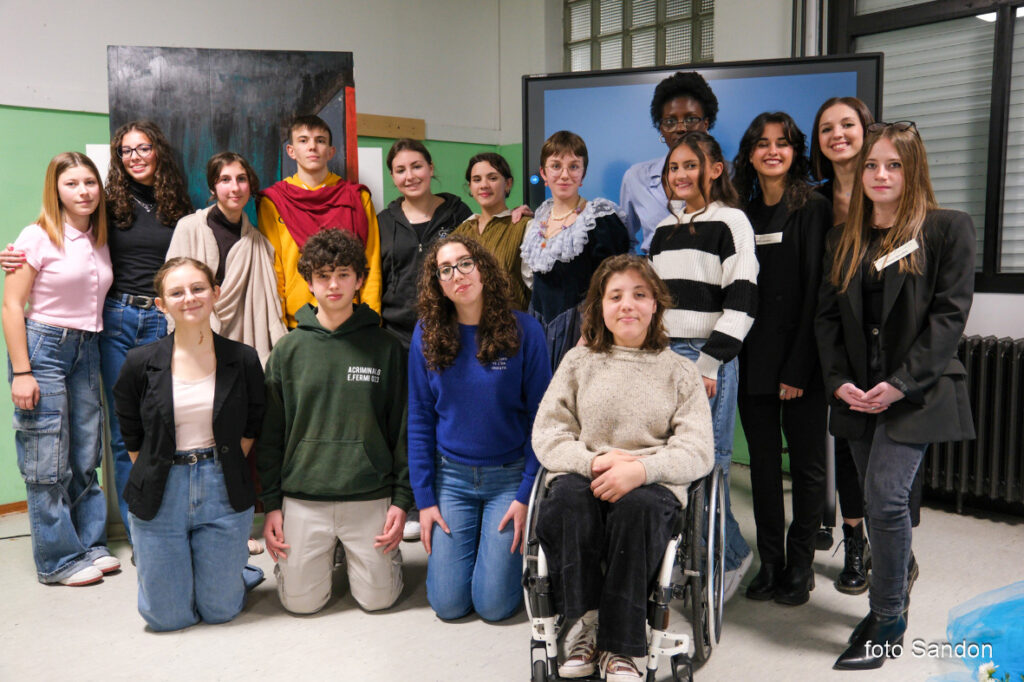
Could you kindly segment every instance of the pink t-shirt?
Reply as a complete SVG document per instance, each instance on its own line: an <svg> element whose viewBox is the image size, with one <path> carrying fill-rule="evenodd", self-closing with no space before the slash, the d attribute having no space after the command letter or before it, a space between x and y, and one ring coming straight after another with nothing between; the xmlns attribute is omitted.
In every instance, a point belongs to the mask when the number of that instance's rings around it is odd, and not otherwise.
<svg viewBox="0 0 1024 682"><path fill-rule="evenodd" d="M28 301L27 318L42 323L72 329L95 332L102 331L103 302L112 283L113 277L108 246L95 247L90 232L81 232L66 223L64 229L64 247L63 252L52 243L45 231L37 225L31 225L23 229L15 242L15 249L25 252L26 261L37 273Z"/></svg>

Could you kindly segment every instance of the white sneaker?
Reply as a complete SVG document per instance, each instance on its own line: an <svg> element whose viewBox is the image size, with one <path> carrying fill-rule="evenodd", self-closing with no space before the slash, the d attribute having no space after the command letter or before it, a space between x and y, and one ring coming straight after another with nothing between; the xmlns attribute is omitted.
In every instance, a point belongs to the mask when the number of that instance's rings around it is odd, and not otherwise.
<svg viewBox="0 0 1024 682"><path fill-rule="evenodd" d="M724 577L724 601L729 601L738 590L741 581L752 564L753 552L750 552L741 562L741 564L735 569L725 572Z"/></svg>
<svg viewBox="0 0 1024 682"><path fill-rule="evenodd" d="M88 566L59 581L62 585L72 586L80 586L92 584L102 580L103 574L100 569L93 566Z"/></svg>
<svg viewBox="0 0 1024 682"><path fill-rule="evenodd" d="M418 519L416 520L407 520L404 527L403 536L403 541L411 542L420 540L421 534L421 525Z"/></svg>
<svg viewBox="0 0 1024 682"><path fill-rule="evenodd" d="M590 622L583 623L571 642L568 650L568 654L564 662L558 666L559 677L573 679L591 676L595 672L598 656L596 645L596 637L597 621L594 617Z"/></svg>
<svg viewBox="0 0 1024 682"><path fill-rule="evenodd" d="M121 567L121 563L115 556L107 555L98 558L94 560L92 566L100 570L102 574L110 573L119 570Z"/></svg>
<svg viewBox="0 0 1024 682"><path fill-rule="evenodd" d="M642 680L643 676L637 667L633 658L608 652L602 652L600 658L600 665L604 679L608 682L633 682L638 680Z"/></svg>

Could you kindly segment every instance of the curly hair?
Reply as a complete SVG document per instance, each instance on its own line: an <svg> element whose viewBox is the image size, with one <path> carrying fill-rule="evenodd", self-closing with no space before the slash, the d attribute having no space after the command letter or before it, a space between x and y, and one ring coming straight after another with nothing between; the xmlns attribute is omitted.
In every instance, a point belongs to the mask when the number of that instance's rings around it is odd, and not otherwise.
<svg viewBox="0 0 1024 682"><path fill-rule="evenodd" d="M733 181L742 205L746 206L762 193L758 175L751 162L750 157L768 124L779 124L793 154L792 162L785 176L785 188L783 198L787 210L791 212L798 210L805 204L812 190L809 180L810 168L809 160L806 156L806 136L799 128L793 118L785 112L763 112L753 119L741 139L738 151L733 161L734 171Z"/></svg>
<svg viewBox="0 0 1024 682"><path fill-rule="evenodd" d="M328 228L314 234L303 245L297 267L299 273L307 283L312 281L313 273L325 267L333 268L349 266L359 279L366 276L367 268L364 245L354 234L340 229Z"/></svg>
<svg viewBox="0 0 1024 682"><path fill-rule="evenodd" d="M435 241L425 256L419 280L419 295L417 310L421 325L423 354L429 370L440 372L454 364L460 349L460 333L455 305L444 293L437 275L437 256L442 247L455 243L463 245L475 263L480 276L483 289L483 313L476 332L477 350L476 357L483 366L502 357L512 357L518 352L521 343L519 326L512 309L510 280L496 259L484 245L460 234L451 236Z"/></svg>
<svg viewBox="0 0 1024 682"><path fill-rule="evenodd" d="M811 139L810 154L813 177L818 180L829 180L835 177L834 169L831 161L825 157L820 145L819 132L820 120L825 111L838 104L846 105L854 111L860 121L862 128L862 133L866 134L867 127L875 122L871 112L863 101L855 97L847 97L833 97L826 100L818 110L814 118Z"/></svg>
<svg viewBox="0 0 1024 682"><path fill-rule="evenodd" d="M182 217L191 212L192 207L183 175L176 163L170 145L158 126L153 121L138 120L125 123L115 131L110 144L111 157L107 179L107 206L114 225L120 229L128 229L134 221L135 215L134 201L129 189L129 176L124 167L119 151L124 137L131 131L138 131L147 137L153 146L153 158L156 164L153 187L156 201L156 216L161 223L172 226Z"/></svg>
<svg viewBox="0 0 1024 682"><path fill-rule="evenodd" d="M656 86L650 108L651 119L655 128L659 128L659 124L666 103L678 97L692 97L701 105L707 122L707 129L712 129L716 121L719 108L718 100L705 79L697 72L684 72L680 71L664 79Z"/></svg>
<svg viewBox="0 0 1024 682"><path fill-rule="evenodd" d="M644 281L650 289L656 305L648 330L641 348L645 350L662 350L669 345L669 337L663 323L664 311L674 307L673 300L666 284L657 274L649 260L634 254L620 254L605 259L592 276L583 308L582 323L582 336L585 344L591 349L598 352L609 352L614 342L614 336L605 324L603 314L603 300L608 281L612 275L631 270L635 271Z"/></svg>

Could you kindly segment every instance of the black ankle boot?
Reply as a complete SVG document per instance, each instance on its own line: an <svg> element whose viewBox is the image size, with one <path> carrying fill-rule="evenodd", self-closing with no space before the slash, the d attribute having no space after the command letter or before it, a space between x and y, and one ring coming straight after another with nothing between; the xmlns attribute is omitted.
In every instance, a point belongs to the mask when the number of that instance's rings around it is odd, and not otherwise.
<svg viewBox="0 0 1024 682"><path fill-rule="evenodd" d="M782 573L782 567L776 564L768 563L762 563L758 572L748 587L746 593L747 598L759 601L766 601L772 599L775 592L777 582Z"/></svg>
<svg viewBox="0 0 1024 682"><path fill-rule="evenodd" d="M810 566L804 567L787 566L775 587L774 599L776 603L793 606L804 604L809 600L809 592L814 589L814 573Z"/></svg>
<svg viewBox="0 0 1024 682"><path fill-rule="evenodd" d="M834 664L833 668L837 670L863 670L876 669L882 666L886 658L895 658L903 653L902 645L906 628L906 623L902 615L887 617L880 616L872 612L868 616L860 633Z"/></svg>
<svg viewBox="0 0 1024 682"><path fill-rule="evenodd" d="M838 591L847 594L861 594L868 589L867 574L867 569L865 565L866 541L863 532L863 522L854 527L844 523L843 525L845 558L844 563L844 568L835 581L835 586Z"/></svg>

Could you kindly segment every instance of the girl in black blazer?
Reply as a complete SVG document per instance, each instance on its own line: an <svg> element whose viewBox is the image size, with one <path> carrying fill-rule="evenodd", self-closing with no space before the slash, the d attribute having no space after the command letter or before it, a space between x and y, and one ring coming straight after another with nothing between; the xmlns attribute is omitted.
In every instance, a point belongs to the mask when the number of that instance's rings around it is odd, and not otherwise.
<svg viewBox="0 0 1024 682"><path fill-rule="evenodd" d="M787 113L776 112L759 114L746 130L734 161L735 184L755 232L756 251L760 267L758 278L758 313L741 351L738 410L749 447L754 514L761 567L745 593L749 598L791 605L805 604L813 587L813 543L824 505L825 469L826 407L813 330L825 235L832 225L829 202L810 188L805 136ZM793 492L793 519L786 537L781 462L783 432L788 443Z"/></svg>
<svg viewBox="0 0 1024 682"><path fill-rule="evenodd" d="M848 438L864 491L873 562L869 596L871 610L854 631L849 648L836 660L836 669L866 669L880 667L890 646L903 641L908 613L908 564L911 554L910 490L928 443L974 438L974 430L965 383L965 370L955 354L972 302L975 258L975 229L968 214L938 208L931 186L924 146L912 121L869 125L861 155L847 222L830 233L826 243L825 269L816 324L817 341L832 409L830 427L833 435Z"/></svg>
<svg viewBox="0 0 1024 682"><path fill-rule="evenodd" d="M220 291L208 266L189 258L173 258L161 267L155 276L156 305L173 319L176 332L158 341L131 350L114 389L116 411L133 465L125 491L139 580L139 611L153 631L178 630L200 621L215 623L230 621L243 609L246 591L262 579L262 570L246 566L255 495L245 456L257 437L264 410L264 377L258 354L250 347L213 334L209 319Z"/></svg>

